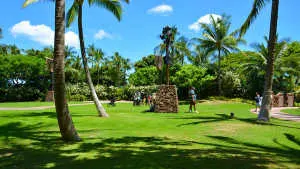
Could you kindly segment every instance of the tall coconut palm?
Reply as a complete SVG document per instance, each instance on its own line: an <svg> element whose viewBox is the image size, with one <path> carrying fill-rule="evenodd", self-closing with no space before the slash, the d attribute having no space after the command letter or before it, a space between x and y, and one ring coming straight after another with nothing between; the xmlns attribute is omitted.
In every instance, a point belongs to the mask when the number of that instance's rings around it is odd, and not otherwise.
<svg viewBox="0 0 300 169"><path fill-rule="evenodd" d="M124 85L124 83L126 80L126 71L130 69L131 67L128 59L123 58L118 52L115 52L111 59L111 74L113 74L113 76L112 78L116 86L121 87L119 86Z"/></svg>
<svg viewBox="0 0 300 169"><path fill-rule="evenodd" d="M165 56L169 55L170 61L170 63L174 64L172 63L180 62L183 66L184 62L184 58L186 57L190 57L191 55L190 51L188 47L188 39L183 36L182 36L178 38L177 37L179 34L178 29L174 26L170 27L166 26L164 29L168 27L170 29L171 33L169 38L169 42L166 41L168 40L164 40L164 42L155 47L154 50L155 55L161 55L159 56L165 55ZM164 70L166 73L166 81L168 85L169 83L169 70L170 64L167 64L165 69L162 70L161 75L164 74ZM163 37L164 37L164 33L160 36ZM162 78L163 80L163 76L161 76Z"/></svg>
<svg viewBox="0 0 300 169"><path fill-rule="evenodd" d="M191 53L188 47L188 39L183 36L182 36L175 40L174 44L173 42L173 47L171 52L175 59L179 60L182 66L184 64L184 60L186 56L187 58L191 56Z"/></svg>
<svg viewBox="0 0 300 169"><path fill-rule="evenodd" d="M234 36L234 32L230 33L229 34L229 29L231 24L229 21L229 17L224 15L220 18L215 19L212 15L210 17L211 23L205 24L201 24L203 31L203 38L193 39L199 42L201 47L202 48L206 49L207 55L217 56L218 66L217 80L218 82L218 89L219 95L222 95L221 82L221 57L226 55L233 51L238 51L238 50L237 46L239 42L242 42L242 39L238 39Z"/></svg>
<svg viewBox="0 0 300 169"><path fill-rule="evenodd" d="M262 104L258 117L259 120L268 121L270 120L270 110L271 98L273 79L274 70L275 50L276 38L277 30L278 12L279 4L279 0L272 0L270 28L268 42L268 51L267 64L265 78L264 90ZM268 0L254 0L252 8L250 13L246 20L243 24L240 29L240 37L245 34L247 30L265 5Z"/></svg>
<svg viewBox="0 0 300 169"><path fill-rule="evenodd" d="M91 59L95 64L97 75L97 84L101 83L100 82L100 70L98 69L101 69L101 64L103 60L104 56L104 53L102 49L97 49L94 45L90 45L88 48L88 54L90 58L91 56ZM102 71L101 72L102 74Z"/></svg>
<svg viewBox="0 0 300 169"><path fill-rule="evenodd" d="M193 40L192 40L189 45L192 49L191 50L191 55L187 57L190 62L194 65L196 66L207 67L209 63L209 58L207 54L207 53L204 48L203 48L198 44L193 42Z"/></svg>
<svg viewBox="0 0 300 169"><path fill-rule="evenodd" d="M80 44L81 54L88 84L91 92L92 97L96 106L99 116L104 117L109 117L105 110L101 104L96 93L91 77L89 70L88 63L86 56L83 31L82 22L82 9L84 2L84 0L74 0L73 4L69 10L67 14L67 27L69 27L73 22L78 15L78 27ZM120 21L122 13L122 9L121 4L119 0L88 0L88 2L90 6L95 5L105 8L114 14L117 18ZM123 0L128 3L129 3L129 0Z"/></svg>
<svg viewBox="0 0 300 169"><path fill-rule="evenodd" d="M267 66L268 54L268 49L264 43L255 43L251 46L258 52L256 53L252 53L249 55L246 53L243 54L247 56L246 57L244 63L241 64L241 71L245 74L253 74L255 73L259 75L265 75ZM280 71L283 66L283 65L279 64L281 63L281 58L287 49L287 41L283 40L276 43L275 48L275 56L275 70L276 74L282 74ZM267 44L268 42L268 41L267 37L264 37L264 38Z"/></svg>
<svg viewBox="0 0 300 169"><path fill-rule="evenodd" d="M66 97L65 87L64 64L65 52L64 54L65 44L65 0L55 0L55 21L54 54L54 88L55 104L58 122L60 130L63 140L68 141L79 141L80 139L79 135L78 135L73 123L68 107ZM36 1L30 0L26 0L23 6L25 7L31 3Z"/></svg>

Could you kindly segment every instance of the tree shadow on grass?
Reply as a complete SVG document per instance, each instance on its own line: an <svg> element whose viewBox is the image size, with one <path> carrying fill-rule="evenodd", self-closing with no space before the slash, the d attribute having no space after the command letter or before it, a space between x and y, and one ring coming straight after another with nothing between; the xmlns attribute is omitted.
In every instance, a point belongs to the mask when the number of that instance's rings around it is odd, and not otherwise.
<svg viewBox="0 0 300 169"><path fill-rule="evenodd" d="M253 169L251 168L263 169L268 168L268 165L272 164L277 166L280 161L273 161L274 155L280 156L288 158L288 162L296 164L300 164L299 154L299 150L291 148L291 149L261 145L239 141L229 137L217 136L207 136L217 141L212 143L196 141L173 139L165 137L138 137L134 136L86 139L87 140L73 145L67 144L61 141L58 135L52 136L59 131L37 131L44 124L40 123L29 125L23 125L20 123L10 123L0 126L0 134L8 139L6 148L0 148L0 168L15 168L22 169L29 168L36 169L43 168L64 169L68 168L75 169L79 169L86 168L91 169L95 168L114 169L182 169L203 168L207 169L214 168L234 168ZM296 138L290 134L286 134L287 139L295 142ZM22 143L23 140L31 140L31 144ZM79 131L82 133L88 132L86 131Z"/></svg>
<svg viewBox="0 0 300 169"><path fill-rule="evenodd" d="M293 122L291 122L291 125L287 125L277 124L277 122L273 122L272 119L270 122L266 122L258 121L257 118L234 118L240 121L252 124L260 125L269 126L273 126L284 127L289 128L300 129L299 127L295 127L293 126ZM281 120L279 121L283 121L285 120Z"/></svg>
<svg viewBox="0 0 300 169"><path fill-rule="evenodd" d="M173 119L180 119L195 120L199 120L197 121L191 122L177 125L177 127L180 127L190 125L195 125L207 123L211 123L223 121L232 120L237 120L243 122L257 125L268 126L273 126L284 127L289 128L300 129L299 127L294 127L292 123L290 124L292 125L287 125L279 124L275 121L276 122L270 121L272 122L262 122L257 120L257 118L241 118L234 116L236 117L231 118L230 115L222 113L217 113L216 116L200 116L184 117L180 117L170 118Z"/></svg>
<svg viewBox="0 0 300 169"><path fill-rule="evenodd" d="M288 140L292 141L293 142L299 146L300 146L300 140L295 137L294 135L286 133L284 133L284 134Z"/></svg>
<svg viewBox="0 0 300 169"><path fill-rule="evenodd" d="M248 150L259 151L268 152L272 157L271 153L272 154L280 156L287 158L292 162L298 164L300 164L300 159L298 158L300 153L300 150L295 148L290 147L286 145L283 143L277 143L279 142L273 139L273 143L274 142L277 144L281 145L282 148L277 147L273 146L268 146L261 144L262 145L248 142L244 142L233 139L229 137L219 136L207 136L209 137L218 140L223 141L232 145L233 146L237 145L246 147ZM295 136L288 134L285 133L285 137L286 135L289 141L295 142ZM298 139L296 142L296 144L300 145L297 143L299 141ZM288 138L290 137L294 138L292 139Z"/></svg>
<svg viewBox="0 0 300 169"><path fill-rule="evenodd" d="M197 120L198 120L200 121L191 122L178 125L176 126L178 127L190 125L194 125L206 123L210 123L224 121L231 119L229 118L231 117L225 114L216 114L219 116L215 117L217 116L199 116L187 117L177 118L180 119Z"/></svg>

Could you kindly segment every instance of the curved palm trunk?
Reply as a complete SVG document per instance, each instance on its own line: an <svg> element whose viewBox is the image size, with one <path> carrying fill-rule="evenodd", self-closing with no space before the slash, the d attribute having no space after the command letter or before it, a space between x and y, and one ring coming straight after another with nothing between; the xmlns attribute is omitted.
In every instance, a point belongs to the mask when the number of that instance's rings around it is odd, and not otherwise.
<svg viewBox="0 0 300 169"><path fill-rule="evenodd" d="M79 5L78 16L78 24L79 36L81 53L83 62L84 68L86 75L87 80L92 96L94 102L96 106L99 116L104 117L109 117L109 116L106 112L99 100L94 87L90 74L88 66L87 58L86 57L84 41L83 35L82 22L82 4Z"/></svg>
<svg viewBox="0 0 300 169"><path fill-rule="evenodd" d="M220 57L222 57L220 55L221 53L219 48L218 53L218 73L217 77L218 85L218 95L221 96L222 95L221 80L221 76L220 78L221 74L221 61Z"/></svg>
<svg viewBox="0 0 300 169"><path fill-rule="evenodd" d="M54 67L55 71L54 76L54 90L55 104L58 122L60 130L63 140L68 141L79 141L80 139L73 124L71 116L68 109L65 92L65 87L64 64L64 51L65 41L64 37L65 29L65 0L56 0L55 9L55 33L54 56Z"/></svg>
<svg viewBox="0 0 300 169"><path fill-rule="evenodd" d="M270 112L271 106L270 108L271 99L272 87L274 70L275 50L276 40L277 26L278 14L279 0L272 0L272 7L271 16L270 29L268 45L268 56L266 72L265 79L264 92L263 97L262 104L258 117L259 120L268 121L270 120Z"/></svg>

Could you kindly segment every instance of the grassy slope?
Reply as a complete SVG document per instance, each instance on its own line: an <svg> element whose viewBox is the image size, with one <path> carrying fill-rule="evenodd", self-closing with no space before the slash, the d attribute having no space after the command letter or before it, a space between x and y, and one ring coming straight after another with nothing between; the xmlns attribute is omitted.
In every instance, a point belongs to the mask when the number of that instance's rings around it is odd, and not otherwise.
<svg viewBox="0 0 300 169"><path fill-rule="evenodd" d="M300 108L296 109L290 109L282 110L282 112L294 115L300 115Z"/></svg>
<svg viewBox="0 0 300 169"><path fill-rule="evenodd" d="M83 141L75 144L66 144L61 141L54 110L34 111L0 111L0 168L59 168L64 169L101 168L110 169L114 168L127 169L161 169L228 168L300 168L300 142L299 123L274 119L268 124L259 124L255 122L256 115L249 113L250 105L239 103L203 103L198 105L199 114L189 113L182 113L189 109L187 105L180 106L180 114L166 114L142 113L148 107L134 107L130 104L119 104L115 107L107 107L107 111L112 117L105 119L98 117L93 105L70 107L73 119L77 129ZM235 112L236 119L227 119L229 112Z"/></svg>

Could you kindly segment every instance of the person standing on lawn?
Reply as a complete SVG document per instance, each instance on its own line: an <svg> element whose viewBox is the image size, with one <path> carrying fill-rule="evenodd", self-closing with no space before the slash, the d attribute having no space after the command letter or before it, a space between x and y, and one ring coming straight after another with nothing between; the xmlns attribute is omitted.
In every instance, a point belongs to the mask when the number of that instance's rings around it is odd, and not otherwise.
<svg viewBox="0 0 300 169"><path fill-rule="evenodd" d="M256 110L254 111L258 112L258 107L260 109L262 101L262 98L258 92L256 92L255 103L256 101Z"/></svg>
<svg viewBox="0 0 300 169"><path fill-rule="evenodd" d="M190 103L189 112L192 112L192 107L194 107L194 112L198 113L196 109L196 97L195 88L194 87L190 87L189 93Z"/></svg>

